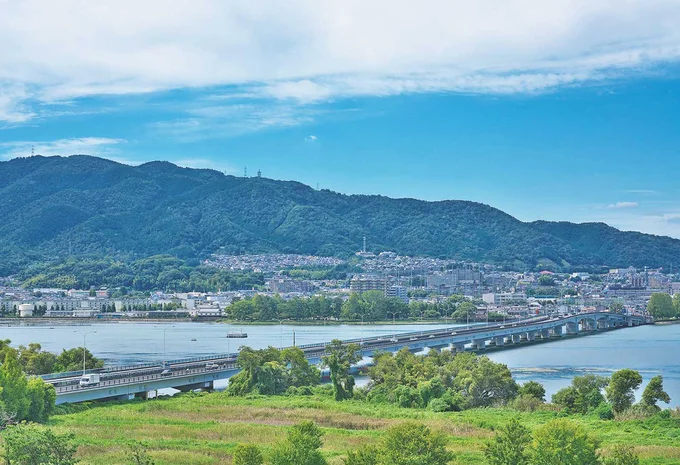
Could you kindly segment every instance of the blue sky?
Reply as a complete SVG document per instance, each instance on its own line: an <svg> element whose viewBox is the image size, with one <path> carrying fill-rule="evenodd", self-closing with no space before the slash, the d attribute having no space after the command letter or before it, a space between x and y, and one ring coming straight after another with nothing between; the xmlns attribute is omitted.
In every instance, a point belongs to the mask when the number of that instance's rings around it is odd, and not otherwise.
<svg viewBox="0 0 680 465"><path fill-rule="evenodd" d="M157 0L92 4L65 0L58 6L45 0L0 1L0 160L29 155L32 147L41 155L93 154L132 164L161 159L185 166L211 168L237 175L261 169L264 177L299 181L340 192L376 194L432 200L463 199L487 203L523 220L603 221L620 228L680 237L680 193L677 185L680 139L680 4L664 1L555 0L548 5L523 0L463 2L427 0L416 5L408 1L294 0L285 6L276 1L177 0L170 9Z"/></svg>

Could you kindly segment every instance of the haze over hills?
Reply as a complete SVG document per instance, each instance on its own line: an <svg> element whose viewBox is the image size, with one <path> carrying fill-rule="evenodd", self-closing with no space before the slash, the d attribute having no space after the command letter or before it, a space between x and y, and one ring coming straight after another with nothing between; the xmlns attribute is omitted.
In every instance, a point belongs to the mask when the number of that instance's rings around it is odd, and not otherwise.
<svg viewBox="0 0 680 465"><path fill-rule="evenodd" d="M358 250L365 234L373 251L391 250L401 254L435 256L505 264L517 268L551 264L563 269L592 265L621 266L667 266L680 258L680 240L634 232L623 232L601 223L577 224L562 222L522 222L499 210L480 203L455 200L434 202L369 195L345 195L325 190L318 191L297 182L227 176L217 171L181 168L167 162L151 162L136 167L90 156L52 157L35 156L0 163L0 251L9 271L32 259L49 259L67 255L96 254L124 257L138 257L165 253L185 257L202 257L214 252L234 253L276 252L347 256Z"/></svg>

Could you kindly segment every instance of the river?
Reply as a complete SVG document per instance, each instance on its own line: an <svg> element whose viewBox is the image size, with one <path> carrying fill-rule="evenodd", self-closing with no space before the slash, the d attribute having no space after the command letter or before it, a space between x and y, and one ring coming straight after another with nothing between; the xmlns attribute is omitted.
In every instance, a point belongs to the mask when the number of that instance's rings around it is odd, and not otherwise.
<svg viewBox="0 0 680 465"><path fill-rule="evenodd" d="M236 351L241 344L256 348L288 346L293 345L293 334L297 345L329 341L334 338L347 339L439 328L445 325L269 325L249 325L245 326L210 323L176 322L172 323L116 322L117 323L67 324L55 323L51 326L0 326L0 339L11 339L14 346L38 341L45 350L58 352L62 349L83 346L83 336L87 333L87 348L110 364L126 364L174 359ZM657 374L663 374L665 387L672 399L671 406L680 406L680 325L665 325L630 328L604 333L499 351L489 352L490 358L508 365L519 382L534 380L544 385L549 396L570 383L572 376L590 373L606 376L619 369L630 368L638 370L644 378L644 383ZM225 339L225 333L243 331L249 335L246 339Z"/></svg>

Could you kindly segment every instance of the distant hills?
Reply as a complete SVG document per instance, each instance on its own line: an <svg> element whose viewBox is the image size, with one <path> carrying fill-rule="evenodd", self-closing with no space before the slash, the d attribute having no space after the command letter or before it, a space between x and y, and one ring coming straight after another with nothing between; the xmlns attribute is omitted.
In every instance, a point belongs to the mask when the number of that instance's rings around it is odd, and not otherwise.
<svg viewBox="0 0 680 465"><path fill-rule="evenodd" d="M325 190L318 191L297 182L227 176L217 171L181 168L167 162L153 162L134 167L91 156L52 157L35 156L0 163L0 272L9 273L31 261L86 254L133 258L167 253L185 258L205 256L213 252L236 253L274 252L348 256L360 248L364 234L372 250L389 250L408 255L422 255L498 263L517 268L550 266L565 270L588 266L664 266L680 262L680 240L632 232L623 232L601 223L522 222L499 210L480 203L455 200L434 202L369 195L345 195Z"/></svg>

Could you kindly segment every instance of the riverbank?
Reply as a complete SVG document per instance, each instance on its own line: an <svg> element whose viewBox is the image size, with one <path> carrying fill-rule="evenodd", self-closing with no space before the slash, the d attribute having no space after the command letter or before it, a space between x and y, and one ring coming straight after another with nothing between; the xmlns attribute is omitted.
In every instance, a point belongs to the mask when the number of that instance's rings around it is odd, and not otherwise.
<svg viewBox="0 0 680 465"><path fill-rule="evenodd" d="M494 408L442 413L355 401L336 402L324 395L285 397L255 396L240 398L217 393L185 394L169 398L113 404L80 405L71 407L75 413L57 414L48 423L60 432L74 432L79 446L78 455L82 464L110 465L123 463L128 444L135 440L148 443L150 454L158 465L211 464L229 464L234 449L238 443L253 443L268 451L273 443L283 438L290 425L305 420L315 421L325 431L323 453L331 465L341 465L347 452L362 445L375 443L388 427L408 420L422 423L447 435L447 447L456 455L452 465L481 465L486 463L482 451L483 443L494 435L493 431L516 417L532 429L560 416L559 412L548 410L525 413L505 408ZM574 415L568 418L579 423L600 440L604 454L616 444L634 445L643 465L668 465L680 463L680 418L665 419L656 417L645 420L605 421L593 416Z"/></svg>

